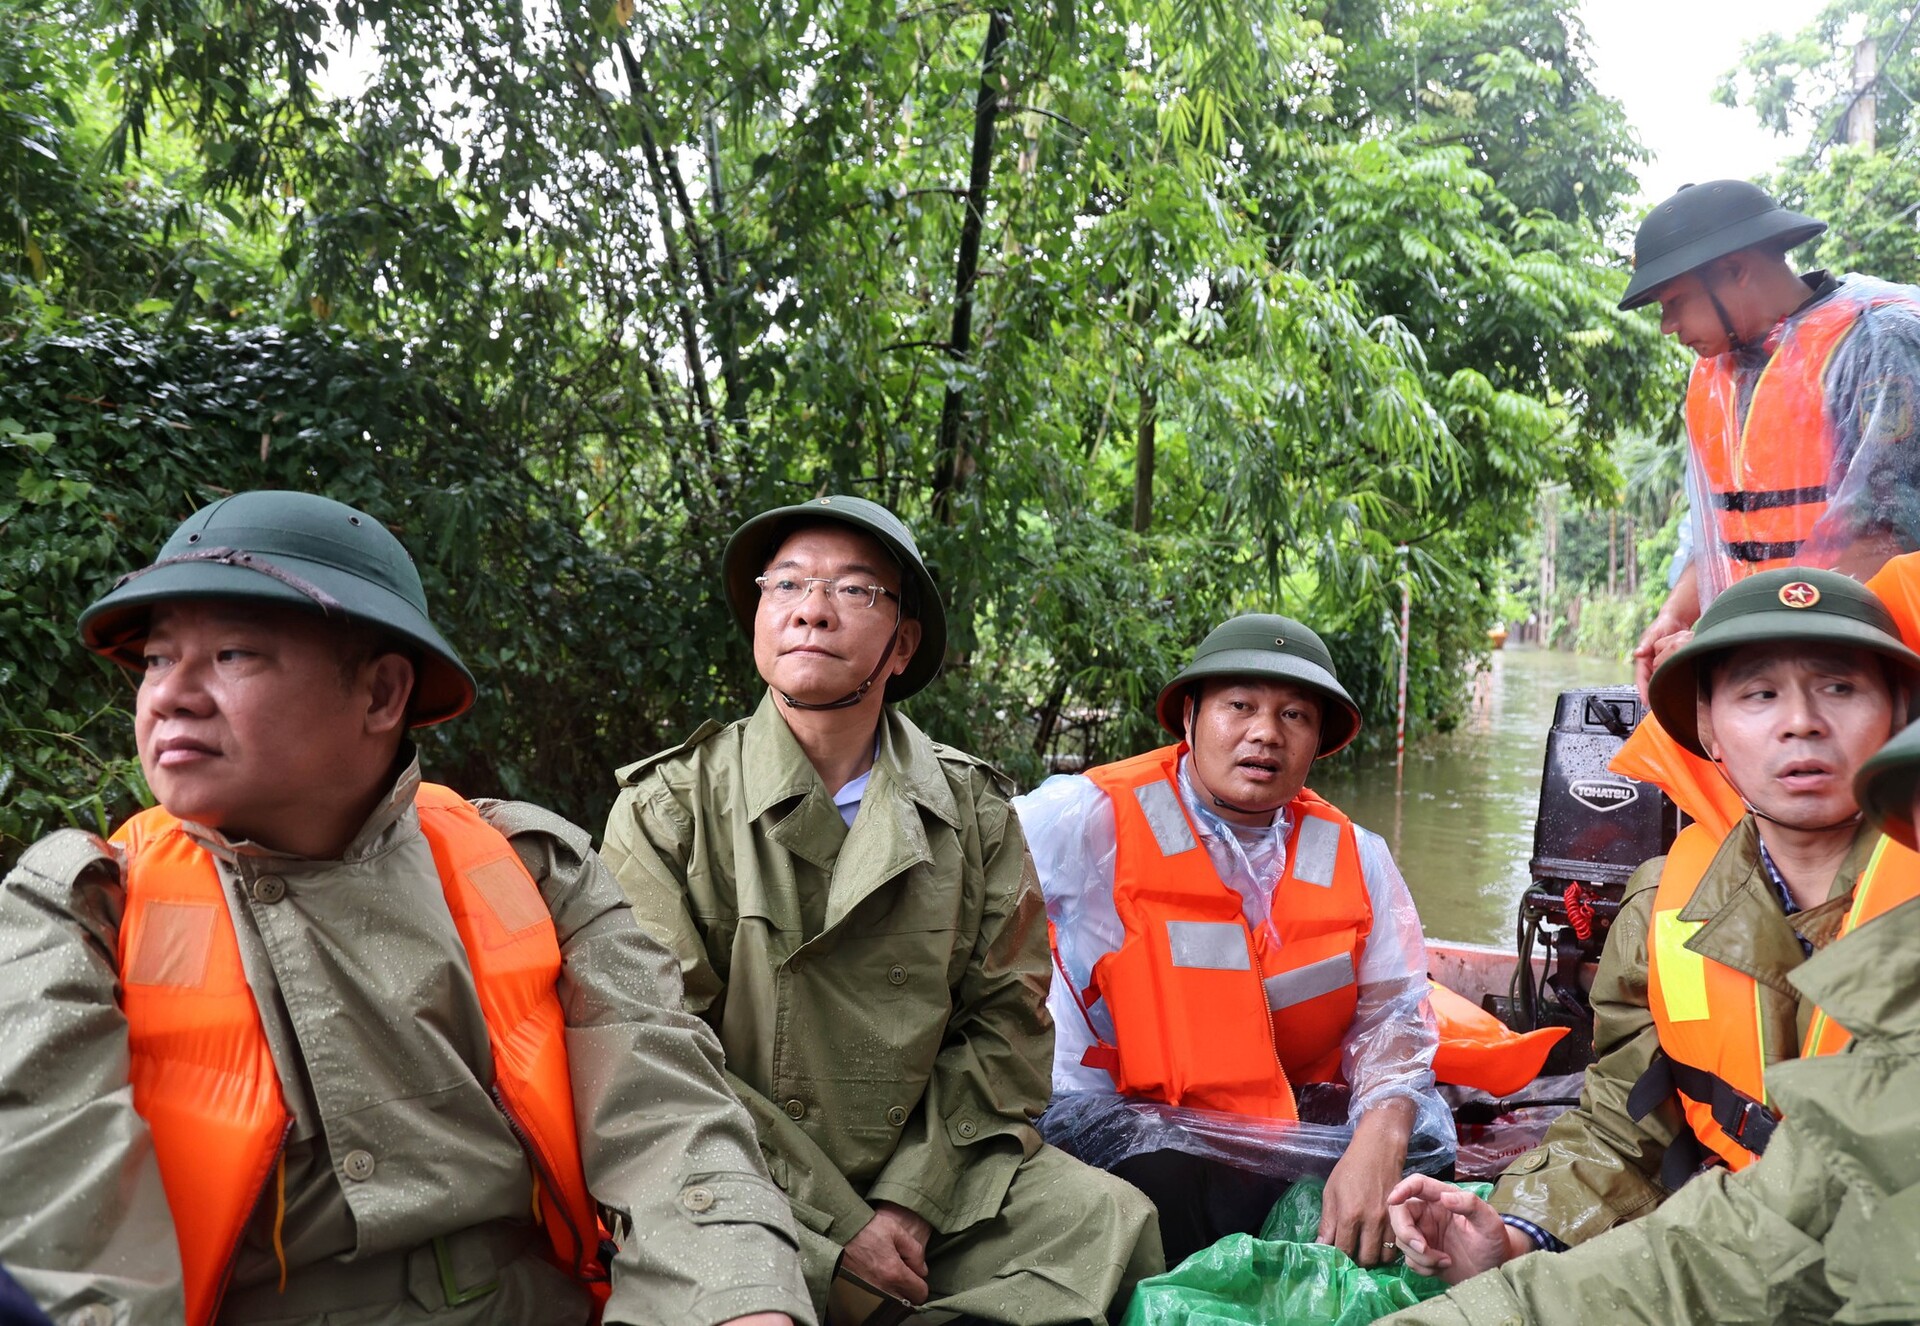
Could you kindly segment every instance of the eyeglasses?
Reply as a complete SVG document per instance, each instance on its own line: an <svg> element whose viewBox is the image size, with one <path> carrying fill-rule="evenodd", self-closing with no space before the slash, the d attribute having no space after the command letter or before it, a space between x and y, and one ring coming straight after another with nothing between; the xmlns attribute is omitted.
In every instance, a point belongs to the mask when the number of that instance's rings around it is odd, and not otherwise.
<svg viewBox="0 0 1920 1326"><path fill-rule="evenodd" d="M829 599L837 606L844 609L869 609L875 607L882 595L899 603L899 595L883 586L827 578L760 575L754 579L764 600L777 607L792 607L806 599L814 586L824 586Z"/></svg>

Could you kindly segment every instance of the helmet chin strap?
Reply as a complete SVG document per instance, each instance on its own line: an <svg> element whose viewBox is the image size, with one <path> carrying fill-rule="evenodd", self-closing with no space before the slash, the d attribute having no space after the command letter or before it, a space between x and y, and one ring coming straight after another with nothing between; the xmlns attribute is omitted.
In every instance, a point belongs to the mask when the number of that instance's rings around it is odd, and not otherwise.
<svg viewBox="0 0 1920 1326"><path fill-rule="evenodd" d="M1224 809L1237 814L1253 816L1264 814L1271 815L1277 812L1281 807L1275 807L1265 810L1240 806L1221 798L1205 781L1195 763L1190 766L1196 785L1206 792L1215 807ZM1183 723L1188 750L1193 749L1192 724L1193 700L1189 697Z"/></svg>
<svg viewBox="0 0 1920 1326"><path fill-rule="evenodd" d="M802 701L784 691L779 691L782 700L789 708L810 711L831 711L853 706L862 701L891 659L903 620L900 609L896 607L896 621L877 662L864 681L854 690L834 701L821 703Z"/></svg>
<svg viewBox="0 0 1920 1326"><path fill-rule="evenodd" d="M1729 314L1717 294L1711 281L1703 277L1702 284L1728 338L1730 352L1747 349L1747 343L1736 330Z"/></svg>

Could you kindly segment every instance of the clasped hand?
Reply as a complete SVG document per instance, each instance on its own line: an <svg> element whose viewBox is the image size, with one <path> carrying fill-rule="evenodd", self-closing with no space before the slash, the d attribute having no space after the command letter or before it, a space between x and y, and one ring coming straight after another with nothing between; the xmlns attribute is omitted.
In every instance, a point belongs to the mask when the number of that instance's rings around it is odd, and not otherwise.
<svg viewBox="0 0 1920 1326"><path fill-rule="evenodd" d="M901 1297L918 1307L928 1299L926 1248L932 1230L928 1220L897 1204L882 1202L876 1204L874 1217L845 1245L841 1265L876 1289Z"/></svg>

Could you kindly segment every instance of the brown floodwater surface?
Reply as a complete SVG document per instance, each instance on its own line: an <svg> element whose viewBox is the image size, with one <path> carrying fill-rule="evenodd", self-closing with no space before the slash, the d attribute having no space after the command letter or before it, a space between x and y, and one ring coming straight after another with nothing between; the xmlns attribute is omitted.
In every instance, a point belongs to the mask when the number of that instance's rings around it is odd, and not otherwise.
<svg viewBox="0 0 1920 1326"><path fill-rule="evenodd" d="M1359 823L1385 837L1406 877L1429 939L1510 945L1514 937L1516 908L1526 888L1546 736L1561 690L1631 683L1630 664L1538 649L1510 647L1492 654L1489 670L1474 677L1468 715L1459 729L1409 746L1403 779L1397 780L1392 753L1359 761L1338 757L1315 771L1308 784Z"/></svg>

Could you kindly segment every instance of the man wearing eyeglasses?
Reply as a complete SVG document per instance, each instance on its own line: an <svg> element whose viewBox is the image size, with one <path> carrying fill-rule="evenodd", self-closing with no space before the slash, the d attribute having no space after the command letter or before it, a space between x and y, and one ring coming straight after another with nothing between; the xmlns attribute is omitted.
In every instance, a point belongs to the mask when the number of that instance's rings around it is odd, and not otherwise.
<svg viewBox="0 0 1920 1326"><path fill-rule="evenodd" d="M757 515L736 531L722 559L727 596L769 690L754 715L727 726L707 723L683 745L624 769L603 852L643 924L678 952L690 1009L711 1023L724 1047L729 1080L753 1114L772 1175L790 1199L810 1289L830 1323L925 1320L1050 1324L1101 1322L1137 1279L1162 1269L1152 1206L1131 1187L1042 1145L1030 1122L1047 1104L1052 1046L1044 911L1002 777L974 757L935 743L891 706L932 681L945 651L944 606L907 527L889 511L866 500L835 495Z"/></svg>

